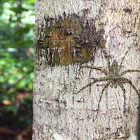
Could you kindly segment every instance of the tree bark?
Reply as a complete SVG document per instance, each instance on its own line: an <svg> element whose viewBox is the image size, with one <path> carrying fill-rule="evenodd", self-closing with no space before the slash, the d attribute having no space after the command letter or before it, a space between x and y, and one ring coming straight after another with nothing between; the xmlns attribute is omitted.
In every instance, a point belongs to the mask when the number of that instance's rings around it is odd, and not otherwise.
<svg viewBox="0 0 140 140"><path fill-rule="evenodd" d="M118 139L136 139L138 131L138 117L140 74L140 46L139 41L140 35L139 24L140 26L139 8L139 4L138 0L93 0L61 0L57 1L47 0L36 0L35 5L35 14L36 18L35 27L35 47L34 60L35 64L34 75L34 97L33 110L34 114L33 129L33 140L96 140L105 139L109 140Z"/></svg>

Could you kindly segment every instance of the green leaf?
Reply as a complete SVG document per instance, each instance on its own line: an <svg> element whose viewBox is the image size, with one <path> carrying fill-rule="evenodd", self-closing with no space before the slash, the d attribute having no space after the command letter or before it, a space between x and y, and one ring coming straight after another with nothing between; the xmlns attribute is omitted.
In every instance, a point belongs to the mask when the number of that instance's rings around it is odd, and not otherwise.
<svg viewBox="0 0 140 140"><path fill-rule="evenodd" d="M4 106L3 108L5 111L6 112L12 112L14 116L15 115L16 115L18 111L18 107L17 106L13 106L9 105L8 106Z"/></svg>
<svg viewBox="0 0 140 140"><path fill-rule="evenodd" d="M33 83L31 81L28 85L29 90L32 90L33 88Z"/></svg>
<svg viewBox="0 0 140 140"><path fill-rule="evenodd" d="M27 0L27 3L34 3L36 1L34 0Z"/></svg>

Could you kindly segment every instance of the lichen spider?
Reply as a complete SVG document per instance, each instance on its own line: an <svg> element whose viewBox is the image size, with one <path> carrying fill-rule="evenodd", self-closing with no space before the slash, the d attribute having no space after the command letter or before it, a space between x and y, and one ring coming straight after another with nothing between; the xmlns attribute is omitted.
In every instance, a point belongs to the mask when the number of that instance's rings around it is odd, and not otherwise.
<svg viewBox="0 0 140 140"><path fill-rule="evenodd" d="M105 81L107 81L107 83L103 89L102 90L101 95L99 99L98 105L98 109L97 109L98 111L100 107L100 103L103 95L104 90L111 84L116 88L117 88L117 84L121 88L123 92L124 102L124 114L125 112L125 105L126 107L125 99L126 101L125 93L125 89L123 85L124 83L128 83L129 85L133 87L133 88L136 92L139 98L140 98L140 95L138 91L132 82L132 81L124 77L121 77L127 73L138 72L140 72L140 70L135 70L131 69L125 70L122 72L121 73L122 64L124 59L131 47L130 46L124 55L121 61L120 65L120 67L115 59L112 64L111 66L110 61L110 59L105 50L102 50L108 63L108 70L105 69L105 68L93 66L81 66L81 68L87 68L97 70L102 72L106 75L105 77L95 78L94 81L89 83L80 89L78 92L77 92L73 94L77 94L81 91L94 84L98 82ZM98 113L97 114L98 116Z"/></svg>

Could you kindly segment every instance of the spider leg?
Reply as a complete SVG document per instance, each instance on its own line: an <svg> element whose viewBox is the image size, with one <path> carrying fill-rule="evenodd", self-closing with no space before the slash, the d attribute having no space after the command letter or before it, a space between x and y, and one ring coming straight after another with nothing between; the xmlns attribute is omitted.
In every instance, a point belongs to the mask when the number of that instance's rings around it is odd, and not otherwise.
<svg viewBox="0 0 140 140"><path fill-rule="evenodd" d="M131 47L132 46L128 47L128 49L124 55L121 61L119 71L121 70L122 65L123 61L125 58L125 57L129 51Z"/></svg>
<svg viewBox="0 0 140 140"><path fill-rule="evenodd" d="M134 85L131 81L132 80L130 80L126 78L120 77L119 80L121 80L123 82L124 81L130 84L130 87L131 85L136 92L140 99L140 95L138 91Z"/></svg>
<svg viewBox="0 0 140 140"><path fill-rule="evenodd" d="M94 81L89 83L81 88L78 92L77 92L73 94L77 94L88 87L98 82L103 81L107 81L112 79L109 77L100 77L102 78L98 78L94 80Z"/></svg>
<svg viewBox="0 0 140 140"><path fill-rule="evenodd" d="M118 84L121 88L123 92L124 102L124 112L125 114L126 106L126 98L125 93L125 89L122 83L117 82Z"/></svg>
<svg viewBox="0 0 140 140"><path fill-rule="evenodd" d="M101 94L100 98L99 99L98 106L97 111L98 109L97 114L94 120L92 121L94 122L96 120L99 113L100 104L103 94L104 90L110 85L111 81L109 81L105 86L102 91Z"/></svg>
<svg viewBox="0 0 140 140"><path fill-rule="evenodd" d="M88 68L98 70L102 72L106 75L108 74L108 70L107 72L104 68L100 67L90 66L81 66L81 68Z"/></svg>
<svg viewBox="0 0 140 140"><path fill-rule="evenodd" d="M102 51L104 55L107 60L108 65L108 69L110 69L110 58L105 49L102 49Z"/></svg>
<svg viewBox="0 0 140 140"><path fill-rule="evenodd" d="M121 76L129 72L131 73L132 72L140 72L140 70L132 70L128 69L130 70L126 70L119 75Z"/></svg>

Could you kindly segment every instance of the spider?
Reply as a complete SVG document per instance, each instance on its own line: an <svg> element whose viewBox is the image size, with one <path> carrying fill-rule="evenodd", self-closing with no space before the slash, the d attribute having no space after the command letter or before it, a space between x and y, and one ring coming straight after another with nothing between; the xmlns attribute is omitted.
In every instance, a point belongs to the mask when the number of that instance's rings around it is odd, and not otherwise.
<svg viewBox="0 0 140 140"><path fill-rule="evenodd" d="M126 100L125 93L125 89L123 85L125 83L127 83L134 89L140 99L140 95L138 91L132 82L132 81L127 78L123 77L125 74L135 72L140 72L140 70L136 70L132 69L125 70L123 71L121 70L123 61L125 58L125 57L130 49L131 48L130 46L122 58L120 65L118 63L115 59L112 63L111 65L110 63L110 59L105 50L103 50L103 54L104 54L106 59L107 59L108 70L106 70L106 69L102 67L90 66L79 66L82 68L87 68L97 70L103 72L105 75L105 77L95 78L94 81L89 83L81 88L78 92L77 92L73 94L77 94L79 93L83 90L92 85L98 82L105 81L107 81L107 83L102 90L101 95L99 99L98 105L98 109L96 110L99 110L100 106L100 104L103 94L105 90L108 86L113 85L110 87L114 86L116 89L118 85L122 90L123 91L124 103L124 114L125 112L125 105L126 107L125 98ZM97 114L98 116L98 111ZM97 116L96 117L97 119Z"/></svg>

